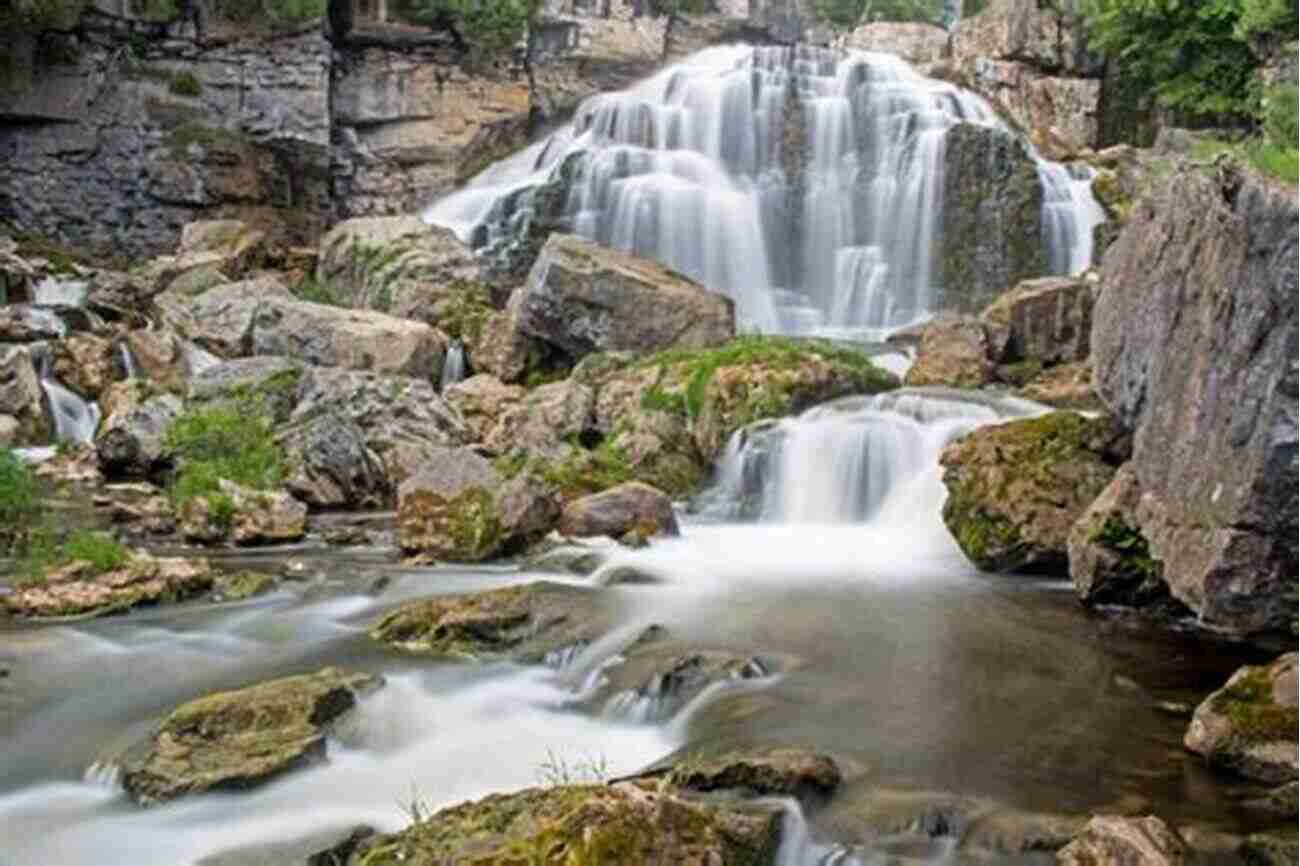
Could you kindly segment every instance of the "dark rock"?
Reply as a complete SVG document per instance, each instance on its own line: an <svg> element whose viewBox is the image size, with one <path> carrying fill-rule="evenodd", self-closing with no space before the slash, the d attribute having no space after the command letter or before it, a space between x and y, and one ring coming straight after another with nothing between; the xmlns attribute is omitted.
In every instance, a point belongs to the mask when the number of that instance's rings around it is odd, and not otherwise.
<svg viewBox="0 0 1300 866"><path fill-rule="evenodd" d="M182 412L182 401L173 394L148 395L148 389L135 388L134 399L126 399L103 422L95 440L95 446L101 470L110 478L124 476L146 477L159 471L170 459L165 447L165 434L173 420Z"/></svg>
<svg viewBox="0 0 1300 866"><path fill-rule="evenodd" d="M793 796L806 801L824 800L835 792L842 780L840 770L829 756L796 748L775 748L770 750L726 755L690 761L675 765L668 770L671 783L676 788L704 792L723 790L741 790L756 795Z"/></svg>
<svg viewBox="0 0 1300 866"><path fill-rule="evenodd" d="M1152 556L1148 542L1138 526L1137 513L1140 491L1131 463L1125 463L1102 492L1070 529L1068 543L1070 574L1080 599L1089 604L1122 604L1140 607L1168 597L1168 589L1161 579L1163 565Z"/></svg>
<svg viewBox="0 0 1300 866"><path fill-rule="evenodd" d="M1094 311L1092 354L1096 390L1123 426L1134 432L1133 467L1142 495L1136 519L1174 597L1191 608L1205 625L1242 632L1288 628L1296 619L1297 527L1297 261L1298 215L1295 197L1250 173L1233 182L1185 167L1134 208L1128 223L1105 257L1102 286Z"/></svg>
<svg viewBox="0 0 1300 866"><path fill-rule="evenodd" d="M367 446L364 432L351 418L334 411L324 411L281 432L277 439L284 451L288 468L284 483L289 493L313 508L339 508L376 507L388 500L390 488L381 459Z"/></svg>
<svg viewBox="0 0 1300 866"><path fill-rule="evenodd" d="M1297 838L1297 829L1293 826L1288 828L1252 834L1243 841L1238 850L1239 855L1246 866L1291 866L1300 860L1300 842Z"/></svg>

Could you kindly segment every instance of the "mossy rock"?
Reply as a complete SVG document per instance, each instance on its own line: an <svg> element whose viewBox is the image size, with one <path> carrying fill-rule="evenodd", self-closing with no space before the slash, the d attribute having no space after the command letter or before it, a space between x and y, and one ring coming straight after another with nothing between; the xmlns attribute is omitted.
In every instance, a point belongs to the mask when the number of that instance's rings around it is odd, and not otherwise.
<svg viewBox="0 0 1300 866"><path fill-rule="evenodd" d="M1064 576L1068 573L1068 541L1071 527L1108 484L1115 471L1101 454L1110 426L1108 419L1089 419L1073 412L1054 412L1042 416L976 429L947 447L940 458L949 495L943 509L943 520L965 554L981 569L991 571L1023 571Z"/></svg>
<svg viewBox="0 0 1300 866"><path fill-rule="evenodd" d="M540 661L548 652L597 638L613 625L612 612L601 595L593 590L544 582L468 594L440 596L406 603L377 621L368 632L371 638L392 648L413 654L467 658L508 658L529 662Z"/></svg>
<svg viewBox="0 0 1300 866"><path fill-rule="evenodd" d="M1293 652L1280 657L1270 665L1241 667L1221 689L1210 696L1197 708L1183 742L1188 749L1203 756L1212 764L1263 782L1278 783L1297 780L1297 732L1300 719L1297 710L1297 654Z"/></svg>
<svg viewBox="0 0 1300 866"><path fill-rule="evenodd" d="M247 599L270 592L275 588L278 582L274 575L251 571L245 571L223 576L217 579L214 594L221 599L230 601Z"/></svg>
<svg viewBox="0 0 1300 866"><path fill-rule="evenodd" d="M770 807L698 803L646 786L623 783L612 785L568 784L497 795L445 809L397 834L366 842L351 862L356 866L437 866L458 863L505 866L516 864L554 864L560 866L678 866L707 863L711 866L759 866L773 862L779 845L781 811Z"/></svg>
<svg viewBox="0 0 1300 866"><path fill-rule="evenodd" d="M431 450L424 469L402 483L399 493L397 521L398 541L404 551L446 561L475 562L489 559L500 551L506 540L495 500L495 491L501 487L503 479L486 459L467 448L440 448Z"/></svg>
<svg viewBox="0 0 1300 866"><path fill-rule="evenodd" d="M282 678L233 691L216 693L182 704L162 721L142 759L126 765L122 783L130 797L142 804L156 803L203 791L251 788L297 767L325 759L325 738L330 724L355 706L358 694L381 686L381 677L329 667L310 674Z"/></svg>

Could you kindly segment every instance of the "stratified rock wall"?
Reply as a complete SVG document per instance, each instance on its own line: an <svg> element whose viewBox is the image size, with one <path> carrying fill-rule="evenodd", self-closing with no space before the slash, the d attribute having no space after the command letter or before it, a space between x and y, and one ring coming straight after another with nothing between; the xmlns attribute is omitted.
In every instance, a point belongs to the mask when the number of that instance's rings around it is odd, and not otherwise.
<svg viewBox="0 0 1300 866"><path fill-rule="evenodd" d="M1172 592L1209 626L1247 632L1287 627L1296 617L1297 515L1297 204L1294 191L1226 163L1214 169L1183 167L1134 208L1128 223L1105 257L1103 285L1094 310L1092 345L1095 387L1114 415L1134 433L1133 467L1142 491L1135 519Z"/></svg>

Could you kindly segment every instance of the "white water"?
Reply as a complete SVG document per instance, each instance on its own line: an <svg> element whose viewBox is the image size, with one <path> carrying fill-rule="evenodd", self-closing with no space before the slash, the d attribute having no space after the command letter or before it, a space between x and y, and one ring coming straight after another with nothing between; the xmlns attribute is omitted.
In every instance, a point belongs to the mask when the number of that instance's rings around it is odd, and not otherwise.
<svg viewBox="0 0 1300 866"><path fill-rule="evenodd" d="M81 444L86 444L92 442L100 420L100 411L98 405L92 401L87 401L51 378L41 377L40 382L48 403L51 417L54 423L57 441Z"/></svg>
<svg viewBox="0 0 1300 866"><path fill-rule="evenodd" d="M984 100L948 83L924 78L893 55L857 52L844 56L824 49L733 46L707 49L624 92L598 95L581 106L571 125L481 173L464 189L432 204L424 218L449 227L487 253L510 245L530 216L528 191L564 173L572 174L565 211L574 232L610 246L653 258L736 300L739 326L766 332L835 334L871 338L934 313L940 290L934 268L947 131L960 122L1007 130ZM1038 159L1044 194L1042 219L1045 248L1054 272L1081 272L1091 260L1091 229L1101 213L1084 181L1073 181L1064 166ZM796 99L804 142L800 177L790 178L781 154L790 98Z"/></svg>
<svg viewBox="0 0 1300 866"><path fill-rule="evenodd" d="M451 344L447 351L442 368L439 387L440 393L445 392L448 387L464 379L467 373L464 346L457 340Z"/></svg>
<svg viewBox="0 0 1300 866"><path fill-rule="evenodd" d="M88 285L85 281L61 280L48 277L36 284L33 290L33 303L38 305L55 306L73 306L78 307L84 305L88 291Z"/></svg>

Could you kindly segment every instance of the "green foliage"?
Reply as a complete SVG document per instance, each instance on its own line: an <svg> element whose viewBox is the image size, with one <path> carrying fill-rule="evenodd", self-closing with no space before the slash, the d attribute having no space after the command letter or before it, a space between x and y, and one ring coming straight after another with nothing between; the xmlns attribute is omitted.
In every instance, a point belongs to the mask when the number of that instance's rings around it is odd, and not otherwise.
<svg viewBox="0 0 1300 866"><path fill-rule="evenodd" d="M50 525L46 523L30 534L23 547L21 558L16 567L16 574L23 583L34 584L42 582L50 571L78 561L89 563L89 575L97 575L121 568L131 558L130 550L106 533L83 530L75 531L61 541Z"/></svg>
<svg viewBox="0 0 1300 866"><path fill-rule="evenodd" d="M1262 130L1268 141L1279 147L1295 149L1300 142L1300 88L1295 84L1277 85L1266 91L1261 100L1261 110Z"/></svg>
<svg viewBox="0 0 1300 866"><path fill-rule="evenodd" d="M812 7L814 16L825 23L844 28L851 28L864 21L890 21L938 23L944 6L942 0L813 0Z"/></svg>
<svg viewBox="0 0 1300 866"><path fill-rule="evenodd" d="M414 23L455 33L471 56L479 58L509 49L524 36L529 22L540 7L540 0L403 0L398 7L398 15Z"/></svg>
<svg viewBox="0 0 1300 866"><path fill-rule="evenodd" d="M314 20L322 17L326 11L326 0L213 0L212 9L214 16L229 21L248 24L264 22L274 25L288 25Z"/></svg>
<svg viewBox="0 0 1300 866"><path fill-rule="evenodd" d="M279 484L285 473L283 453L274 440L271 419L262 400L250 399L240 404L223 403L189 410L175 419L166 434L166 444L177 460L178 468L171 487L172 501L178 505L195 496L206 496L215 518L226 509L233 520L233 502L227 510L219 499L219 480L225 479L253 489L271 489Z"/></svg>
<svg viewBox="0 0 1300 866"><path fill-rule="evenodd" d="M1215 138L1205 138L1198 142L1193 151L1195 157L1207 160L1226 153L1243 160L1262 173L1293 184L1300 183L1300 153L1295 146L1287 147L1261 137L1255 137L1239 143L1228 142Z"/></svg>
<svg viewBox="0 0 1300 866"><path fill-rule="evenodd" d="M200 95L202 90L201 84L193 73L186 71L174 75L169 82L169 89L172 93L183 96L196 97Z"/></svg>
<svg viewBox="0 0 1300 866"><path fill-rule="evenodd" d="M43 513L44 507L39 497L40 490L38 481L26 463L7 447L0 450L0 545L14 544L22 534L33 526Z"/></svg>
<svg viewBox="0 0 1300 866"><path fill-rule="evenodd" d="M293 292L299 299L310 302L336 306L343 306L339 294L331 284L318 281L314 276L308 276L293 288Z"/></svg>

